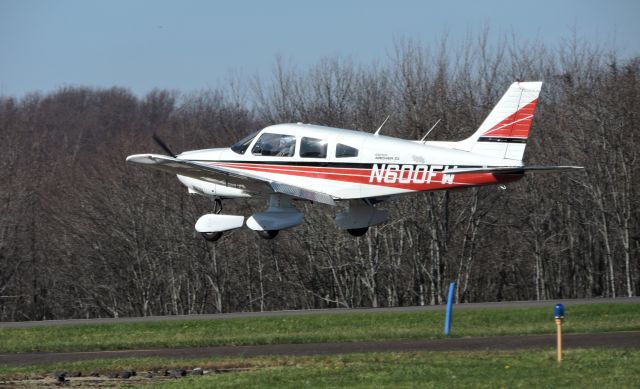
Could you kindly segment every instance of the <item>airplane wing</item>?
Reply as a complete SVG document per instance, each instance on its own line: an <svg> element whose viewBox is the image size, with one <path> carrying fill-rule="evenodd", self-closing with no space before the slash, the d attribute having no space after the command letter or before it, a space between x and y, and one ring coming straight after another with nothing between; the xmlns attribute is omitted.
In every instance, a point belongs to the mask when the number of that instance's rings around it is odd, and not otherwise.
<svg viewBox="0 0 640 389"><path fill-rule="evenodd" d="M445 170L443 173L450 174L479 173L511 174L520 174L528 171L535 172L552 172L564 170L581 170L585 168L581 166L535 166L511 166L489 167L467 168L453 168Z"/></svg>
<svg viewBox="0 0 640 389"><path fill-rule="evenodd" d="M331 205L335 205L332 195L266 179L250 173L239 173L225 167L215 166L193 161L179 159L164 155L150 154L129 155L126 159L128 163L142 165L166 172L193 178L222 185L244 189L249 192L258 193L280 193L312 201Z"/></svg>

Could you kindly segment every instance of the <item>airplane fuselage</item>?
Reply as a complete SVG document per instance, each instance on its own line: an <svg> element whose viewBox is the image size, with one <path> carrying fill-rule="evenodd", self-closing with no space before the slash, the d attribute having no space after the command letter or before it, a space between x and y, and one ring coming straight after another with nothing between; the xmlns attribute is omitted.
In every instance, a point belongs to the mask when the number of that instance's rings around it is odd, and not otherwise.
<svg viewBox="0 0 640 389"><path fill-rule="evenodd" d="M390 196L421 191L448 189L509 182L521 178L523 174L497 174L489 173L455 174L447 173L449 169L494 166L514 165L514 161L501 158L494 158L445 147L356 131L305 124L280 124L264 128L251 140L241 152L228 148L222 148L192 151L181 154L177 158L229 169L240 174L248 174L310 190L326 193L337 199L373 198ZM264 137L272 138L277 137L286 138L291 144L285 155L268 155L260 144ZM181 176L181 181L188 186L193 186L197 180ZM316 150L309 153L309 138ZM210 183L202 182L195 186L206 187Z"/></svg>

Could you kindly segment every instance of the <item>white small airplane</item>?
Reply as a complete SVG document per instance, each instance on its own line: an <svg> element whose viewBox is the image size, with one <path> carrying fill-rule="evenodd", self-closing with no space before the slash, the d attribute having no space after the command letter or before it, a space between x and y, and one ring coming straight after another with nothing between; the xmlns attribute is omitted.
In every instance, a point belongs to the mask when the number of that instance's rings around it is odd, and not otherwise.
<svg viewBox="0 0 640 389"><path fill-rule="evenodd" d="M169 155L141 154L128 156L126 161L175 174L191 193L208 196L215 200L214 213L201 216L194 226L207 240L216 241L226 231L246 226L267 239L274 238L280 230L287 229L302 223L304 215L292 205L292 198L332 205L343 204L347 207L337 214L335 220L337 227L357 237L365 234L370 226L381 224L389 219L388 211L377 208L378 204L393 197L416 192L496 184L501 185L521 179L527 171L548 171L583 168L575 166L524 166L522 159L542 82L517 82L512 84L476 132L467 139L455 142L425 141L426 136L414 141L379 135L382 125L375 133L371 133L306 124L281 124L269 126L242 139L230 147L190 151L175 156L159 138L153 137ZM222 214L222 199L257 197L269 199L267 210L248 217Z"/></svg>

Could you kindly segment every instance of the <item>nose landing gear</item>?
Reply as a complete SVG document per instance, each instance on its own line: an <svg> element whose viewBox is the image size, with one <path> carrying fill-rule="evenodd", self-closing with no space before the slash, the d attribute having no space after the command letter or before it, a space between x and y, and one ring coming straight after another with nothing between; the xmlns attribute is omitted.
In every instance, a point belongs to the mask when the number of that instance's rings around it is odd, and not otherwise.
<svg viewBox="0 0 640 389"><path fill-rule="evenodd" d="M202 232L201 234L205 240L212 242L218 241L222 236L223 234L223 232L219 231L221 232Z"/></svg>

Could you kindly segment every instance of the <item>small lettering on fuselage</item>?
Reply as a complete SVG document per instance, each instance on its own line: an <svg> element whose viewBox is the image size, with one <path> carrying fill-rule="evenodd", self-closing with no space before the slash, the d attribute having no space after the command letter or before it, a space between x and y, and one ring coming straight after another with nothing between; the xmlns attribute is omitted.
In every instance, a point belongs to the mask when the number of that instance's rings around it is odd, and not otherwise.
<svg viewBox="0 0 640 389"><path fill-rule="evenodd" d="M436 175L440 173L440 183L445 184L453 184L454 180L455 174L445 174L441 172L449 169L449 166L437 165L411 165L385 164L379 165L374 163L369 180L370 183L384 183L395 184L393 183L408 184L412 183L419 184L426 183L428 184L437 179Z"/></svg>

